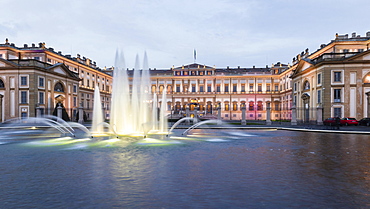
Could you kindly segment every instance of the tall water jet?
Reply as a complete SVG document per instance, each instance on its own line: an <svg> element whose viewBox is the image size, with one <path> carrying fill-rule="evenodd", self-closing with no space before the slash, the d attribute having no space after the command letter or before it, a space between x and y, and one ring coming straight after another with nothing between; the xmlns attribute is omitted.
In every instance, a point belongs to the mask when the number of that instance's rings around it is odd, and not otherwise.
<svg viewBox="0 0 370 209"><path fill-rule="evenodd" d="M157 97L156 93L153 94L152 111L152 116L151 121L153 122L151 122L153 126L152 130L158 130L158 112L157 101Z"/></svg>
<svg viewBox="0 0 370 209"><path fill-rule="evenodd" d="M167 101L166 96L166 90L165 87L162 91L162 97L160 109L159 122L159 131L163 133L165 132L166 134L168 131L168 129L167 118L165 114L166 108L167 104L166 106Z"/></svg>
<svg viewBox="0 0 370 209"><path fill-rule="evenodd" d="M99 134L104 133L104 128L102 124L104 121L103 112L102 107L100 94L99 87L97 86L95 86L94 95L94 99L93 114L93 118L92 122L91 133L95 134Z"/></svg>

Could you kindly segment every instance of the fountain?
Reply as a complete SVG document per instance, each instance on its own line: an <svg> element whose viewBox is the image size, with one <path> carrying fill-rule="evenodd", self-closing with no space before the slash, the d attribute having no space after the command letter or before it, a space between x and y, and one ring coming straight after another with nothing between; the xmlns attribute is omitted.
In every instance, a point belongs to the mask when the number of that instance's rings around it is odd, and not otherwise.
<svg viewBox="0 0 370 209"><path fill-rule="evenodd" d="M132 80L129 79L128 73L132 73L126 69L125 60L123 54L117 51L113 78L110 126L110 132L113 132L120 136L144 136L150 133L167 133L167 121L165 115L166 92L163 90L162 97L162 105L158 115L157 94L150 94L150 79L147 54L144 54L144 58L143 69L140 71L139 56L136 56L135 67L133 70ZM99 89L95 88L94 113L92 128L91 130L93 134L101 134L105 132L102 126L103 118L99 115L102 111L101 109Z"/></svg>

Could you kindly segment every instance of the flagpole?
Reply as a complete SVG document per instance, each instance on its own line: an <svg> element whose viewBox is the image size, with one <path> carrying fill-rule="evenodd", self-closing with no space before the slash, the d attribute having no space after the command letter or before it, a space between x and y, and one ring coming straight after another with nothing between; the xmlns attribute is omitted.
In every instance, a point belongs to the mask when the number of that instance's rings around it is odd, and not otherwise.
<svg viewBox="0 0 370 209"><path fill-rule="evenodd" d="M196 63L196 50L194 48L194 63Z"/></svg>

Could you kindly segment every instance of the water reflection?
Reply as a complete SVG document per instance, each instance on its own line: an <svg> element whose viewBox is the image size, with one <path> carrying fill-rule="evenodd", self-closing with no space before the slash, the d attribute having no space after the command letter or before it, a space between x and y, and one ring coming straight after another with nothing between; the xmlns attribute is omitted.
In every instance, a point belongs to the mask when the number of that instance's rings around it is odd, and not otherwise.
<svg viewBox="0 0 370 209"><path fill-rule="evenodd" d="M124 140L100 141L91 140L69 143L65 143L66 139L59 140L62 144L55 145L48 140L47 147L33 144L44 140L34 140L27 142L1 145L2 160L0 162L0 197L5 208L33 207L38 208L48 207L77 208L110 208L114 207L127 208L290 208L294 207L315 208L347 208L370 207L370 170L370 144L367 136L292 132L282 131L236 131L232 134L211 130L201 132L194 130L188 138L177 139L181 142L163 146L151 146ZM223 141L211 140L222 139Z"/></svg>

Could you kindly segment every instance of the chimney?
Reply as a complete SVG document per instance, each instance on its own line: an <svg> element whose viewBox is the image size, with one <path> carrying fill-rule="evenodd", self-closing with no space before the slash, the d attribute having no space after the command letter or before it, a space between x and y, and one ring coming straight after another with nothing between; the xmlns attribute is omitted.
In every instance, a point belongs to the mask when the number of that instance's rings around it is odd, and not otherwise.
<svg viewBox="0 0 370 209"><path fill-rule="evenodd" d="M24 48L28 48L28 45L26 44L24 44Z"/></svg>
<svg viewBox="0 0 370 209"><path fill-rule="evenodd" d="M370 37L370 32L369 30L366 34L366 37Z"/></svg>
<svg viewBox="0 0 370 209"><path fill-rule="evenodd" d="M352 38L356 38L356 32L353 32L352 34Z"/></svg>

